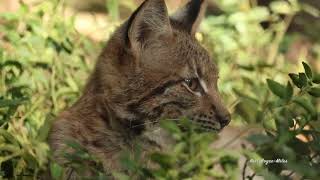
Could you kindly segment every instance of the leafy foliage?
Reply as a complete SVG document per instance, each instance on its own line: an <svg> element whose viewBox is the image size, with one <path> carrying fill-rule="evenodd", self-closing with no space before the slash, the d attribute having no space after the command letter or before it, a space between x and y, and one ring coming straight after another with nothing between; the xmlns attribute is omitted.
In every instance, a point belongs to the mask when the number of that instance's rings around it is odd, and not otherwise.
<svg viewBox="0 0 320 180"><path fill-rule="evenodd" d="M136 160L141 158L137 157L133 158L128 155L124 160L124 165L131 164L127 170L130 174L139 175L138 179L165 179L169 180L182 179L195 179L204 180L209 178L224 179L237 179L236 177L238 170L238 157L235 152L227 151L223 149L217 149L210 146L213 140L217 138L217 134L213 133L205 133L197 132L197 126L191 123L190 120L185 119L181 119L178 124L173 121L162 121L161 124L164 129L168 131L176 143L170 148L170 151L165 153L161 152L155 152L151 154L149 158L152 163L151 167L146 166L142 163ZM123 174L115 173L114 175L120 180L130 179L130 177ZM220 164L222 168L221 172L214 169Z"/></svg>
<svg viewBox="0 0 320 180"><path fill-rule="evenodd" d="M79 96L79 92L92 65L90 62L94 58L97 47L93 46L92 42L78 34L74 28L72 19L66 20L61 16L55 16L56 13L62 14L63 4L56 2L43 2L38 5L30 7L22 3L19 10L14 13L3 13L0 15L1 21L0 27L1 31L0 50L0 67L1 73L0 86L0 154L1 176L6 177L32 176L36 177L39 171L44 168L48 161L49 148L46 141L51 122L57 113L71 103Z"/></svg>
<svg viewBox="0 0 320 180"><path fill-rule="evenodd" d="M254 134L248 137L249 141L256 145L254 153L265 159L270 159L274 160L281 159L285 159L288 163L279 164L277 163L266 166L272 176L289 177L293 174L298 175L303 179L315 179L320 176L318 169L319 169L319 149L320 145L319 140L320 136L319 131L319 110L314 107L313 100L319 96L317 96L319 85L312 83L313 79L313 73L309 65L303 62L305 72L297 74L290 74L291 79L300 83L294 83L296 87L294 89L289 81L286 86L269 79L268 80L268 84L271 92L278 97L277 99L268 101L266 106L265 117L262 121L271 125L264 127L264 133ZM264 173L264 169L256 172L257 174ZM283 175L284 171L291 172L288 174ZM298 79L292 78L293 77L297 77Z"/></svg>

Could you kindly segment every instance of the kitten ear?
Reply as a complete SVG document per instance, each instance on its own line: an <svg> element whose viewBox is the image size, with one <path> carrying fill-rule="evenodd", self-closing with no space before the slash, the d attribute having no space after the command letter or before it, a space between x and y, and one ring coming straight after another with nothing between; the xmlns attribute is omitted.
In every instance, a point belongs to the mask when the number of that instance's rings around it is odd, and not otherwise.
<svg viewBox="0 0 320 180"><path fill-rule="evenodd" d="M186 30L191 34L194 35L196 32L205 13L205 12L207 5L207 1L205 0L190 0L185 6L177 10L171 17L171 19L177 22Z"/></svg>
<svg viewBox="0 0 320 180"><path fill-rule="evenodd" d="M169 35L173 33L171 28L170 21L167 8L164 0L146 0L133 14L130 18L128 22L128 29L127 34L129 42L128 42L133 50L136 51L140 50L150 38L155 37L161 35Z"/></svg>

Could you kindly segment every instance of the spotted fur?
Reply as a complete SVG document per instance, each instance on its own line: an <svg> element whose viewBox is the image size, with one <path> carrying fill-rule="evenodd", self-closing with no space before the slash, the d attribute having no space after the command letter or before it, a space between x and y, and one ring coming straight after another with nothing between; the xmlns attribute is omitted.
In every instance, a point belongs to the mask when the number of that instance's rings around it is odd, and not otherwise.
<svg viewBox="0 0 320 180"><path fill-rule="evenodd" d="M205 9L206 2L202 0L192 0L171 17L168 14L164 0L146 0L123 25L121 25L111 38L102 52L84 90L83 94L73 106L61 113L54 123L50 136L50 144L56 159L61 163L65 162L60 152L65 148L64 141L68 139L74 139L84 146L87 150L101 159L106 170L119 170L118 158L121 150L129 150L136 143L143 143L145 152L158 148L163 148L168 142L166 136L159 127L159 119L166 119L177 120L181 117L186 117L201 126L203 130L219 130L229 123L230 115L222 103L217 88L218 70L209 54L195 39L195 33Z"/></svg>

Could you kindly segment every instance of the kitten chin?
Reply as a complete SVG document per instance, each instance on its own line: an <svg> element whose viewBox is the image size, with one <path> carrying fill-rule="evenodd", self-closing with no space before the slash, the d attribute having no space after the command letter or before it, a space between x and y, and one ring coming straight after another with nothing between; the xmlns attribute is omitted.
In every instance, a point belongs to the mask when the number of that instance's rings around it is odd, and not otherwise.
<svg viewBox="0 0 320 180"><path fill-rule="evenodd" d="M146 128L146 129L142 134L140 138L141 138L148 141L151 145L162 151L167 151L175 142L175 141L172 137L169 132L162 128L158 126L155 126L151 128Z"/></svg>

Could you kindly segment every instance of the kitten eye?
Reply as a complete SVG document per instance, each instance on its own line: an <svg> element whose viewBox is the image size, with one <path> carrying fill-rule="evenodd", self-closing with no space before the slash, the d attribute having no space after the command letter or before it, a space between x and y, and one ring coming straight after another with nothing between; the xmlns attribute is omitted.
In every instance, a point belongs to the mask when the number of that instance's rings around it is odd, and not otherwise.
<svg viewBox="0 0 320 180"><path fill-rule="evenodd" d="M200 88L199 81L195 78L191 79L185 79L184 82L187 87L192 91L197 92L201 90Z"/></svg>

